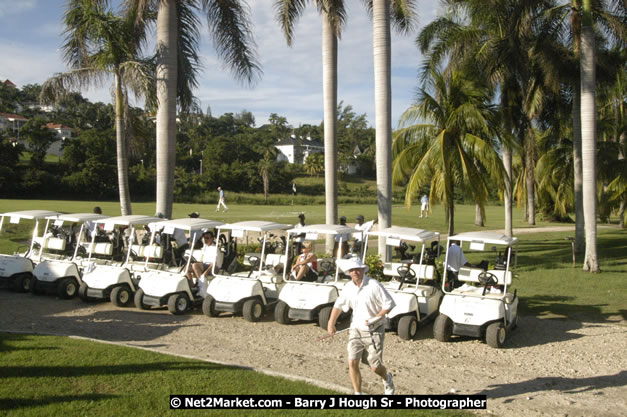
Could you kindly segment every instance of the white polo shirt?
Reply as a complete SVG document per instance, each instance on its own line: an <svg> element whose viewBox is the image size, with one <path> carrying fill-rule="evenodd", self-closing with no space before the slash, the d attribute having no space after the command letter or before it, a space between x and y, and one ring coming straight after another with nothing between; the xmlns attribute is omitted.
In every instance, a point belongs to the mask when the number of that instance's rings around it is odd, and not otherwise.
<svg viewBox="0 0 627 417"><path fill-rule="evenodd" d="M384 287L377 281L364 274L361 287L357 287L352 280L345 287L340 296L335 302L334 307L346 311L353 309L351 324L351 328L368 331L370 329L365 324L366 321L379 313L382 309L391 310L395 305L394 300ZM383 324L382 320L376 325Z"/></svg>
<svg viewBox="0 0 627 417"><path fill-rule="evenodd" d="M454 243L449 246L447 256L447 267L449 270L457 273L460 269L463 266L468 262L460 246Z"/></svg>

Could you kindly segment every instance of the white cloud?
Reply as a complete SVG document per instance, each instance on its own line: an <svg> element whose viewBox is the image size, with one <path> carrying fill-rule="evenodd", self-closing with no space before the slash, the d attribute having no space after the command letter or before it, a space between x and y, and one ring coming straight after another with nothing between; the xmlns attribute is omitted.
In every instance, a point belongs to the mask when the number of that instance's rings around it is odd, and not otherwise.
<svg viewBox="0 0 627 417"><path fill-rule="evenodd" d="M13 15L18 15L23 13L34 9L37 5L37 0L0 0L0 18L2 18Z"/></svg>

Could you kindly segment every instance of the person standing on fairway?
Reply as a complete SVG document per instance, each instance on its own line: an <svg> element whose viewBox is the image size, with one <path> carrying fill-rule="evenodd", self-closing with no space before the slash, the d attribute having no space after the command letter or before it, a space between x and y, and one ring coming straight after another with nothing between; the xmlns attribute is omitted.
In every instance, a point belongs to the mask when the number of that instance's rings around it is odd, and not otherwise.
<svg viewBox="0 0 627 417"><path fill-rule="evenodd" d="M423 214L425 218L428 217L429 203L428 195L424 194L421 199L421 211L420 218L424 217L423 216Z"/></svg>
<svg viewBox="0 0 627 417"><path fill-rule="evenodd" d="M219 191L219 200L216 209L217 213L220 209L220 205L224 207L224 212L228 211L228 208L225 203L224 192L224 191L220 186L216 189Z"/></svg>
<svg viewBox="0 0 627 417"><path fill-rule="evenodd" d="M353 310L347 347L348 357L349 373L355 394L360 395L362 383L360 369L360 360L369 365L372 371L382 378L385 395L392 395L395 391L392 374L388 372L382 361L384 337L384 316L394 308L395 304L391 296L379 282L367 276L368 266L364 265L359 257L355 257L338 261L338 265L351 276L351 283L347 284L342 294L335 303L331 313L327 328L330 335L336 334L335 324L342 311Z"/></svg>

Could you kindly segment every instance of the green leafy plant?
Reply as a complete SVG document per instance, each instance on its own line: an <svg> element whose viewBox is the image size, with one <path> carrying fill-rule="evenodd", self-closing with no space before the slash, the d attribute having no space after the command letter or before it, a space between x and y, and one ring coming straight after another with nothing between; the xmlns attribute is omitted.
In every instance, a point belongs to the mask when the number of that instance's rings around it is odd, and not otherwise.
<svg viewBox="0 0 627 417"><path fill-rule="evenodd" d="M365 260L365 264L369 267L368 275L373 278L380 281L383 280L387 280L383 273L383 263L379 254L374 254L372 255L368 255Z"/></svg>

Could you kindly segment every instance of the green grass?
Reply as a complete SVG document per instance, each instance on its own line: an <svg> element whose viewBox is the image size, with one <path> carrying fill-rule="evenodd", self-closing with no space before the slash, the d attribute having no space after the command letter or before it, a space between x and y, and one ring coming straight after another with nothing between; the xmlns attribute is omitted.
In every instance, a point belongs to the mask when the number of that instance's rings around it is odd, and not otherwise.
<svg viewBox="0 0 627 417"><path fill-rule="evenodd" d="M338 393L308 384L260 374L252 371L141 350L63 337L0 333L0 379L0 415L12 416L68 415L129 416L196 415L198 411L169 410L169 394L209 394L218 395L239 394L278 395L282 394L325 395ZM289 416L359 416L363 414L393 416L408 415L406 410L289 410ZM287 412L280 410L205 410L202 415L229 416L284 416ZM470 414L459 412L420 411L411 413L418 416L461 416Z"/></svg>

